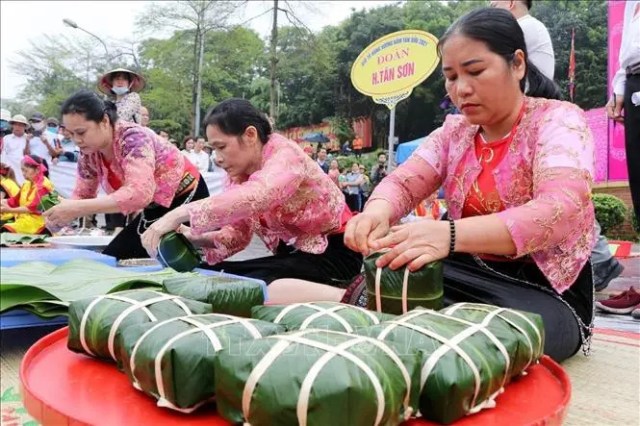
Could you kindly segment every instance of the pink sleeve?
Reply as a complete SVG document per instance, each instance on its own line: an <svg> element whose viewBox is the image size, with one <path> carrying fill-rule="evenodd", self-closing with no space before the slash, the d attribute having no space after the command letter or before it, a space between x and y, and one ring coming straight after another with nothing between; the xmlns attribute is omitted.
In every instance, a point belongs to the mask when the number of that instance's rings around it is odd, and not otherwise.
<svg viewBox="0 0 640 426"><path fill-rule="evenodd" d="M424 143L420 145L409 159L390 174L377 186L368 201L383 199L390 203L393 208L393 215L391 223L395 223L412 210L416 206L439 188L442 180L442 173L444 161L440 158L443 154L440 128L429 136Z"/></svg>
<svg viewBox="0 0 640 426"><path fill-rule="evenodd" d="M218 263L239 252L248 246L252 237L252 233L248 224L244 222L240 222L233 225L226 226L219 230L202 234L202 238L207 240L203 245L202 249L207 263L213 265Z"/></svg>
<svg viewBox="0 0 640 426"><path fill-rule="evenodd" d="M97 170L92 160L94 157L91 155L80 155L77 165L77 173L76 184L72 196L73 199L91 199L96 198L99 184L99 179Z"/></svg>
<svg viewBox="0 0 640 426"><path fill-rule="evenodd" d="M306 173L304 158L290 147L280 147L265 162L262 168L250 176L248 181L241 184L232 186L221 194L187 204L190 217L190 224L195 234L218 229L226 225L248 219L283 203L295 194Z"/></svg>
<svg viewBox="0 0 640 426"><path fill-rule="evenodd" d="M524 205L508 209L498 214L507 226L517 250L516 257L559 246L567 250L578 246L578 242L593 233L594 213L591 197L592 178L595 165L593 140L583 112L576 107L563 106L551 112L541 125L538 144L533 166L533 199Z"/></svg>
<svg viewBox="0 0 640 426"><path fill-rule="evenodd" d="M117 203L122 213L127 214L143 209L151 203L156 190L155 171L156 156L153 141L145 132L138 129L134 128L125 131L122 137L123 141L121 167L124 174L123 185L110 195Z"/></svg>

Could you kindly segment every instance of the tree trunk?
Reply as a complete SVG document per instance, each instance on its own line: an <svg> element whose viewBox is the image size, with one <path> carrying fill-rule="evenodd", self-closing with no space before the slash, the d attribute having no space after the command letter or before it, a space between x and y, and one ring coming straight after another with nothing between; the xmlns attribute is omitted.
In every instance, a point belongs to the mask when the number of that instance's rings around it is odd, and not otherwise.
<svg viewBox="0 0 640 426"><path fill-rule="evenodd" d="M278 9L278 0L274 0L273 15L273 21L270 44L270 115L274 123L277 123L277 114L276 103L277 93L276 82L277 78L276 74L277 58L277 54L276 50L277 46L277 41L278 29L277 25Z"/></svg>
<svg viewBox="0 0 640 426"><path fill-rule="evenodd" d="M194 48L193 75L192 83L191 87L192 93L192 99L191 104L193 108L190 115L191 121L190 125L191 129L196 129L196 119L195 114L197 102L198 72L199 57L200 37L200 26L197 26L195 30Z"/></svg>

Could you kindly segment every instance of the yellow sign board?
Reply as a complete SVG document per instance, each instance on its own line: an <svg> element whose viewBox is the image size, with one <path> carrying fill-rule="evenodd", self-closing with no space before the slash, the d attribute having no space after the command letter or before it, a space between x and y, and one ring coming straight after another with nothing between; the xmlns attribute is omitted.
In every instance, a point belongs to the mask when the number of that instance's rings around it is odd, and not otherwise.
<svg viewBox="0 0 640 426"><path fill-rule="evenodd" d="M426 79L435 69L440 60L437 51L438 38L427 32L418 30L405 30L383 36L364 49L355 61L351 70L351 82L359 92L372 97L375 102L386 105L391 109L400 101L408 97L414 88Z"/></svg>

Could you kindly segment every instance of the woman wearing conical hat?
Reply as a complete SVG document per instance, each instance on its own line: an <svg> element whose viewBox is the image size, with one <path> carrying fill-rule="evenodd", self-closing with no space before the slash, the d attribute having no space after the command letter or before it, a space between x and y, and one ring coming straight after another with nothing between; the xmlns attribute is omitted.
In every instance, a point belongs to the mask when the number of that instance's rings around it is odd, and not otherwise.
<svg viewBox="0 0 640 426"><path fill-rule="evenodd" d="M145 84L144 79L138 74L130 70L123 68L117 68L108 72L102 76L99 82L98 87L100 91L110 96L115 96L115 102L117 109L118 117L122 120L141 124L140 110L141 106L141 99L137 92L141 91Z"/></svg>

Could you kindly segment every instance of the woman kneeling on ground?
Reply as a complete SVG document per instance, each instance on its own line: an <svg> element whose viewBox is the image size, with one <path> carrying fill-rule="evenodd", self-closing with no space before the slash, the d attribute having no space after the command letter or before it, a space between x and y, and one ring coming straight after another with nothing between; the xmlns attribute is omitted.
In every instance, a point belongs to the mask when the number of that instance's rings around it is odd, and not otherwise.
<svg viewBox="0 0 640 426"><path fill-rule="evenodd" d="M160 238L165 234L176 229L184 234L197 246L202 247L207 263L204 267L263 280L269 285L270 301L301 300L308 298L339 298L344 289L361 270L362 255L345 247L343 240L344 226L351 217L351 213L340 190L314 160L309 157L297 144L273 132L266 116L247 101L240 99L229 99L216 106L205 118L206 134L216 153L216 163L227 172L228 183L224 193L177 208L152 225L141 238L151 257L155 255ZM257 234L275 255L270 257L241 261L225 261L228 257L248 247L253 233ZM284 278L296 278L332 285L316 297L311 295L316 287L288 280L271 283ZM180 225L190 221L191 228Z"/></svg>
<svg viewBox="0 0 640 426"><path fill-rule="evenodd" d="M53 227L66 225L75 218L100 213L138 214L112 241L103 252L118 259L147 258L147 253L140 241L140 237L149 225L169 211L190 201L208 197L208 189L197 168L188 161L175 146L162 139L151 130L134 123L118 120L115 103L102 100L91 91L81 91L68 98L62 105L63 122L82 154L78 161L77 180L72 199L64 200L44 213L48 224ZM100 185L108 195L96 197Z"/></svg>

